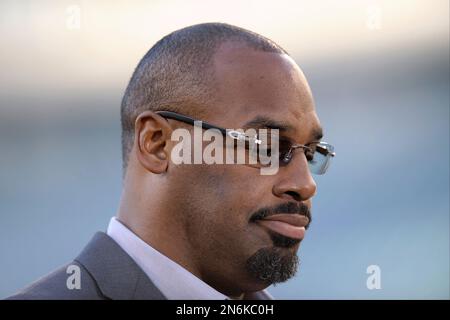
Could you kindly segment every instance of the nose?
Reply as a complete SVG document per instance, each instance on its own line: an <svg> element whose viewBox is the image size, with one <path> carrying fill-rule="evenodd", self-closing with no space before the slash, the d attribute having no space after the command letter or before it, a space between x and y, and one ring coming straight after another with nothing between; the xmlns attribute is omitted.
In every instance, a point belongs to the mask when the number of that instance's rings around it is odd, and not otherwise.
<svg viewBox="0 0 450 320"><path fill-rule="evenodd" d="M306 201L310 199L316 194L317 186L311 174L305 154L299 150L295 150L299 152L286 167L280 168L279 172L277 175L278 179L274 185L272 191L275 196L289 200L302 201Z"/></svg>

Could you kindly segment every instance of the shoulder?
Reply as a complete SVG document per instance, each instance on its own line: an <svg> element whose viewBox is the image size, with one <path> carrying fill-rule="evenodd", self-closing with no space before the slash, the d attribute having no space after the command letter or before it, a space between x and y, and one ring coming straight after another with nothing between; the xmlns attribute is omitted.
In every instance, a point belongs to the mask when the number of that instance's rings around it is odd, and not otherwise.
<svg viewBox="0 0 450 320"><path fill-rule="evenodd" d="M95 281L84 266L75 260L67 265L61 267L47 275L41 278L12 296L5 299L7 300L56 300L79 299L93 300L106 298L101 293Z"/></svg>

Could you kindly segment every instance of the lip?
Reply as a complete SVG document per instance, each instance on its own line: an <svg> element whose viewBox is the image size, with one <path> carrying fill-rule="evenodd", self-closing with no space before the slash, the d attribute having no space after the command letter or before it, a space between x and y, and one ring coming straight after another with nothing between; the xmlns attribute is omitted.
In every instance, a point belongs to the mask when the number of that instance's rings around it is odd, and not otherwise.
<svg viewBox="0 0 450 320"><path fill-rule="evenodd" d="M272 231L280 234L287 237L295 239L303 239L306 231L306 227L310 221L306 216L297 214L276 214L267 217L256 222L266 228Z"/></svg>

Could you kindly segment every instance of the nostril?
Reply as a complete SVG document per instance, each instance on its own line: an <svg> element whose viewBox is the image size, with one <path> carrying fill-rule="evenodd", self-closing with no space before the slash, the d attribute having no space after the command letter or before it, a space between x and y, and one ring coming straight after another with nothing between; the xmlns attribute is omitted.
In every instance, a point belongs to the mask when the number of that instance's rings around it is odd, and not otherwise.
<svg viewBox="0 0 450 320"><path fill-rule="evenodd" d="M284 193L287 194L293 198L294 200L298 201L302 201L301 197L297 192L293 191L288 191Z"/></svg>

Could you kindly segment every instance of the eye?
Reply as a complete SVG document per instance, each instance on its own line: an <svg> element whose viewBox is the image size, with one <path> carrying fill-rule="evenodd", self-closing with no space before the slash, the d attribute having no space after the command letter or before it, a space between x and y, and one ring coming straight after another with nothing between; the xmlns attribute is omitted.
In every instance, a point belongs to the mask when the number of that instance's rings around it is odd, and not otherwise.
<svg viewBox="0 0 450 320"><path fill-rule="evenodd" d="M312 161L314 158L314 151L310 149L306 149L305 147L305 154L307 161Z"/></svg>
<svg viewBox="0 0 450 320"><path fill-rule="evenodd" d="M283 140L279 142L279 160L280 164L287 164L291 161L292 157L292 151L291 149L292 143L288 141L284 140Z"/></svg>
<svg viewBox="0 0 450 320"><path fill-rule="evenodd" d="M279 160L280 164L285 165L289 164L289 162L290 162L292 158L292 153L290 152L286 152L288 153L280 154L280 158Z"/></svg>
<svg viewBox="0 0 450 320"><path fill-rule="evenodd" d="M315 152L317 151L317 143L310 143L312 144L308 144L304 149L304 151L307 161L313 161Z"/></svg>

